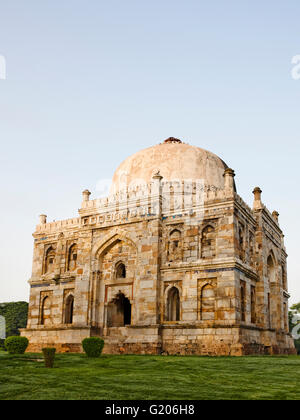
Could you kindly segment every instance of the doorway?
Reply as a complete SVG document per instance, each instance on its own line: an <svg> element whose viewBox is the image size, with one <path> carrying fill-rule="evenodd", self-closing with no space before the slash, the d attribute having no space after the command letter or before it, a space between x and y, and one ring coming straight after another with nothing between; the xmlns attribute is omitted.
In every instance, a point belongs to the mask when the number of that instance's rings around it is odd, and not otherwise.
<svg viewBox="0 0 300 420"><path fill-rule="evenodd" d="M119 293L108 306L107 319L107 327L123 327L131 324L131 314L132 310L130 301L123 293Z"/></svg>

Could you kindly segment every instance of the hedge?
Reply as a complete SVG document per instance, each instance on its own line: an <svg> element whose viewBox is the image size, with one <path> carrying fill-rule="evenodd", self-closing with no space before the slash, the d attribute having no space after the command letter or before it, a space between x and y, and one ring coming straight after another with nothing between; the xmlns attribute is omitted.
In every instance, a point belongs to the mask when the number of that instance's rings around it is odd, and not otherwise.
<svg viewBox="0 0 300 420"><path fill-rule="evenodd" d="M83 349L88 357L95 358L97 358L101 356L103 350L104 344L104 340L100 338L94 337L90 337L92 338L87 338L82 341L82 345Z"/></svg>
<svg viewBox="0 0 300 420"><path fill-rule="evenodd" d="M13 337L8 337L5 341L5 347L10 354L24 354L29 344L29 340L25 337L15 336L11 336Z"/></svg>

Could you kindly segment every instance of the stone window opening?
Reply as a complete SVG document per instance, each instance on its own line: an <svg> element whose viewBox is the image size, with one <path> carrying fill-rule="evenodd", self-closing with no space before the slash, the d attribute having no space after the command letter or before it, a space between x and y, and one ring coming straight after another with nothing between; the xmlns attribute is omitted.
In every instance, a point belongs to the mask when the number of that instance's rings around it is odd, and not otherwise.
<svg viewBox="0 0 300 420"><path fill-rule="evenodd" d="M214 227L210 225L209 225L204 228L202 232L201 247L201 258L203 259L214 258L216 255L216 232Z"/></svg>
<svg viewBox="0 0 300 420"><path fill-rule="evenodd" d="M176 229L171 232L169 236L168 257L169 262L174 262L183 260L182 259L182 255L181 238L182 234L181 233L178 229Z"/></svg>
<svg viewBox="0 0 300 420"><path fill-rule="evenodd" d="M108 327L123 327L131 325L132 311L132 306L130 301L124 294L120 292L112 301L108 306L107 319L107 323Z"/></svg>
<svg viewBox="0 0 300 420"><path fill-rule="evenodd" d="M73 244L70 248L69 250L68 257L68 271L73 271L77 268L77 264L78 250L77 244Z"/></svg>
<svg viewBox="0 0 300 420"><path fill-rule="evenodd" d="M54 249L52 246L47 250L46 254L44 268L44 272L45 274L50 273L54 273L55 259L56 254Z"/></svg>
<svg viewBox="0 0 300 420"><path fill-rule="evenodd" d="M168 294L167 305L167 321L174 321L172 322L180 321L180 296L179 291L177 287L172 287L169 292Z"/></svg>
<svg viewBox="0 0 300 420"><path fill-rule="evenodd" d="M127 274L126 271L126 267L124 263L121 262L117 264L116 269L116 278L119 279L125 279Z"/></svg>
<svg viewBox="0 0 300 420"><path fill-rule="evenodd" d="M51 302L49 296L47 296L43 298L41 308L40 325L46 326L51 324Z"/></svg>
<svg viewBox="0 0 300 420"><path fill-rule="evenodd" d="M74 297L73 295L69 295L66 300L65 309L65 324L73 324L74 303Z"/></svg>

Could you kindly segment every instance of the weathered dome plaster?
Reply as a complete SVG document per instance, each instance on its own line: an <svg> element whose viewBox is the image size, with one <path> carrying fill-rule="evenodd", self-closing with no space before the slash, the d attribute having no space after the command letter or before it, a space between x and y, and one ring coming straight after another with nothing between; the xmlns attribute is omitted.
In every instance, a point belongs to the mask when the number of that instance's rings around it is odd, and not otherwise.
<svg viewBox="0 0 300 420"><path fill-rule="evenodd" d="M204 149L186 144L177 139L170 138L163 143L141 151L129 157L122 163L114 174L112 188L111 192L116 192L124 187L139 184L151 183L153 175L159 171L165 181L180 180L204 180L204 185L220 189L224 189L224 172L227 166L218 156Z"/></svg>

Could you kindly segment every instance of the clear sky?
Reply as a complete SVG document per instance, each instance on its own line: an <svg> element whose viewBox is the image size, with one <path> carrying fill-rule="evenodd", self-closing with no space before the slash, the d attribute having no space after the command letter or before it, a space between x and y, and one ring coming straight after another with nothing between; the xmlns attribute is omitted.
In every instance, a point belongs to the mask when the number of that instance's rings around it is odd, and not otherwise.
<svg viewBox="0 0 300 420"><path fill-rule="evenodd" d="M179 0L80 0L0 0L0 53L6 60L6 80L0 80L0 188L1 206L0 301L28 300L33 244L32 235L40 213L47 213L49 221L75 217L81 202L81 192L88 187L96 197L97 180L112 177L114 170L126 157L141 149L154 145L171 136L212 151L222 157L237 173L236 181L240 195L251 205L253 187L260 186L263 190L263 200L270 210L278 209L289 255L289 280L292 303L300 300L299 214L300 210L299 180L300 138L300 81L292 78L292 58L300 53L300 0L235 0Z"/></svg>

